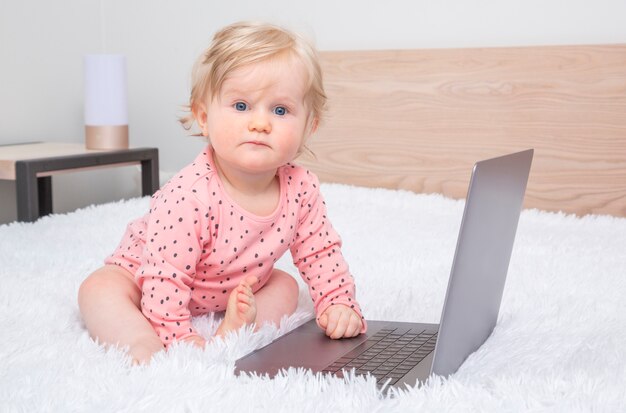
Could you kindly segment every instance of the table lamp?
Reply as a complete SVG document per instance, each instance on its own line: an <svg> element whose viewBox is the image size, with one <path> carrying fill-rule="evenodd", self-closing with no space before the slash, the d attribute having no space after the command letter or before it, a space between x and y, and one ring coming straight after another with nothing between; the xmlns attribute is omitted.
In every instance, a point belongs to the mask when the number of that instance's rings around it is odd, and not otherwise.
<svg viewBox="0 0 626 413"><path fill-rule="evenodd" d="M87 149L124 149L129 147L128 134L127 89L126 74L126 61L124 55L102 54L84 56L85 94L85 145Z"/></svg>

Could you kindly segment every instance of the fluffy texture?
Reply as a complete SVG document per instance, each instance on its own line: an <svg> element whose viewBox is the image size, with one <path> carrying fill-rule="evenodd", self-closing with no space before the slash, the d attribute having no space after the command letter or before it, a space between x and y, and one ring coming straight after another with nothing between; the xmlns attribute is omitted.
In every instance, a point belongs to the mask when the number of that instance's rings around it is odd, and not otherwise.
<svg viewBox="0 0 626 413"><path fill-rule="evenodd" d="M302 282L299 310L278 327L266 326L256 333L243 329L200 350L189 345L176 345L157 355L149 366L133 367L122 349L107 349L91 340L80 318L76 298L80 283L115 248L128 221L141 215L148 207L147 197L82 209L70 214L47 216L32 224L16 223L0 226L0 326L0 403L3 411L166 411L170 412L239 411L495 411L624 411L626 396L626 219L603 216L578 217L528 210L522 212L498 323L491 337L448 379L433 378L424 386L381 395L371 377L334 378L292 368L273 380L256 376L235 377L234 361L312 317L312 305ZM439 322L464 202L433 195L325 184L322 188L334 226L343 237L345 256L356 279L357 293L366 318L405 321ZM210 337L217 327L221 314L194 318L194 324L200 334ZM277 265L299 278L287 255Z"/></svg>

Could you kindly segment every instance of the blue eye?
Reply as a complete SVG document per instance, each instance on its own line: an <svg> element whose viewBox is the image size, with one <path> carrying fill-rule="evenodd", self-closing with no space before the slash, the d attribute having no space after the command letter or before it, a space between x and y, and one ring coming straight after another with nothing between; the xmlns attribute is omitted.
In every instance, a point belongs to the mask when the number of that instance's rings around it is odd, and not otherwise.
<svg viewBox="0 0 626 413"><path fill-rule="evenodd" d="M247 110L247 104L243 102L236 102L234 105L235 109L238 111L243 111Z"/></svg>
<svg viewBox="0 0 626 413"><path fill-rule="evenodd" d="M285 107L281 106L277 106L273 111L275 115L283 116L287 113L287 109Z"/></svg>

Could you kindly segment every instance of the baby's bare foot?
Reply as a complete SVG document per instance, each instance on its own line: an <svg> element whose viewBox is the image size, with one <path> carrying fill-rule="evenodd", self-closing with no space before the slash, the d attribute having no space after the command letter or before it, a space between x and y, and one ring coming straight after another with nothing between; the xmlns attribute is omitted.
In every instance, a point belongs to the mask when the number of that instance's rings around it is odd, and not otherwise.
<svg viewBox="0 0 626 413"><path fill-rule="evenodd" d="M237 330L247 324L255 323L256 315L256 305L254 296L252 290L252 285L258 282L257 276L248 276L232 291L229 297L224 318L217 330L215 335L224 337L229 331Z"/></svg>
<svg viewBox="0 0 626 413"><path fill-rule="evenodd" d="M145 365L149 364L153 355L160 351L163 351L164 349L163 345L156 335L154 337L150 337L146 339L139 340L135 343L129 347L129 354L132 359L132 365Z"/></svg>

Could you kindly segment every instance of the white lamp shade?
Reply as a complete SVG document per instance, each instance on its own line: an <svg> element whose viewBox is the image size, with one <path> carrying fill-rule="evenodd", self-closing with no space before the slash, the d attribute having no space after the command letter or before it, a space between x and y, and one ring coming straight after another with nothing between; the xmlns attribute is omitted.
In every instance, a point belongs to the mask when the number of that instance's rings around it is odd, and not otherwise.
<svg viewBox="0 0 626 413"><path fill-rule="evenodd" d="M97 126L104 125L128 125L127 94L126 69L126 60L124 55L117 55L99 54L97 55L85 55L84 60L85 88L85 124Z"/></svg>

